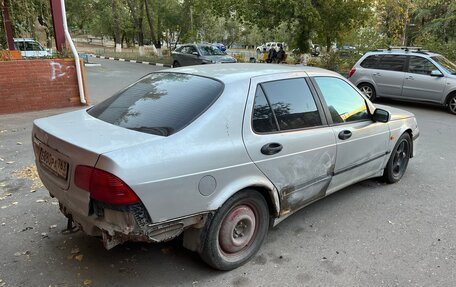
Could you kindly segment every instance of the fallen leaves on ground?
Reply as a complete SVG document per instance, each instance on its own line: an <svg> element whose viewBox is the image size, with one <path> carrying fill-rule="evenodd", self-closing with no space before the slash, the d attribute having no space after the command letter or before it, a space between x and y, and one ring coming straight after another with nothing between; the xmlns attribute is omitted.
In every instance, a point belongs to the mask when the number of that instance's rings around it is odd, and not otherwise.
<svg viewBox="0 0 456 287"><path fill-rule="evenodd" d="M80 262L83 260L83 255L81 254L77 255L73 258Z"/></svg>
<svg viewBox="0 0 456 287"><path fill-rule="evenodd" d="M83 260L84 255L80 253L80 249L78 248L73 248L70 253L72 254L68 256L67 255L67 259L72 260L70 259L74 259L80 262Z"/></svg>
<svg viewBox="0 0 456 287"><path fill-rule="evenodd" d="M11 193L5 193L4 195L0 197L0 201L4 200L5 199L8 197L9 197L13 194Z"/></svg>
<svg viewBox="0 0 456 287"><path fill-rule="evenodd" d="M38 173L35 164L30 164L32 165L27 166L22 169L15 172L13 174L16 178L23 179L28 179L32 180L32 183L31 190L35 190L44 187L38 175Z"/></svg>

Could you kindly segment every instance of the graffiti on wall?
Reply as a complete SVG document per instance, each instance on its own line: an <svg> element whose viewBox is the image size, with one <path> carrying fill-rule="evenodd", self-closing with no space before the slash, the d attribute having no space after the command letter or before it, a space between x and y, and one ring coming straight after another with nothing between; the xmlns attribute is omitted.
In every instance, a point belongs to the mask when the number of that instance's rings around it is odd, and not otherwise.
<svg viewBox="0 0 456 287"><path fill-rule="evenodd" d="M66 79L73 77L75 73L75 67L73 66L61 65L63 64L56 62L52 61L50 62L51 70L51 81L53 81L59 78L65 77Z"/></svg>

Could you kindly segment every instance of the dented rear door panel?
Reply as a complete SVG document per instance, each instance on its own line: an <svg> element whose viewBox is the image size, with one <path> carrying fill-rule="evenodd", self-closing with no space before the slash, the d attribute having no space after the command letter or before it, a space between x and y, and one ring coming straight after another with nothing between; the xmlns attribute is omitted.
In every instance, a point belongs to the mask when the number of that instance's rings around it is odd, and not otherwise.
<svg viewBox="0 0 456 287"><path fill-rule="evenodd" d="M257 85L262 82L278 80L281 76L270 76L252 79L249 94L243 128L244 142L249 155L256 165L275 186L279 193L281 208L280 216L286 215L309 203L325 196L326 190L331 180L333 170L335 165L336 149L335 137L331 127L325 125L313 128L265 134L258 134L254 132L251 124L252 118L252 112ZM269 143L279 143L284 147L280 152L272 155L266 155L261 152L262 147ZM302 75L295 74L305 78L306 74Z"/></svg>

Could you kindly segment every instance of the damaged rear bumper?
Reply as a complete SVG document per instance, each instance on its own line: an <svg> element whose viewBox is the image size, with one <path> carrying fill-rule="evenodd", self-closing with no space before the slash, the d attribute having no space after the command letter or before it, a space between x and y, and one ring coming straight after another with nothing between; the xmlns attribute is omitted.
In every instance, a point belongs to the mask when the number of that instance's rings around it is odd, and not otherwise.
<svg viewBox="0 0 456 287"><path fill-rule="evenodd" d="M157 223L152 223L146 210L142 204L136 204L114 209L100 206L96 203L91 206L92 213L88 216L80 215L71 211L62 204L60 204L60 210L66 217L74 221L82 231L89 235L102 237L104 247L108 250L118 245L128 241L139 242L162 242L170 240L180 235L186 229L191 227L196 228L202 228L206 222L209 212L200 213Z"/></svg>

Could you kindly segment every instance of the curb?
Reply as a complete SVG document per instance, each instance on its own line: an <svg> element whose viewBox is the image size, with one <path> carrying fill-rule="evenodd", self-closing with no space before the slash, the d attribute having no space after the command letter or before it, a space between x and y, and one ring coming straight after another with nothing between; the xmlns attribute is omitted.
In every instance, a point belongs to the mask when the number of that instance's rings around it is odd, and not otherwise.
<svg viewBox="0 0 456 287"><path fill-rule="evenodd" d="M145 61L131 60L119 58L109 57L102 56L91 54L89 54L91 58L92 57L103 59L112 60L123 62L138 63L138 64L151 65L162 67L165 67L172 68L172 65L159 63L153 63Z"/></svg>

